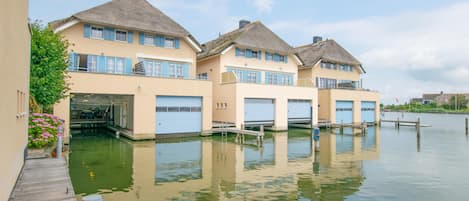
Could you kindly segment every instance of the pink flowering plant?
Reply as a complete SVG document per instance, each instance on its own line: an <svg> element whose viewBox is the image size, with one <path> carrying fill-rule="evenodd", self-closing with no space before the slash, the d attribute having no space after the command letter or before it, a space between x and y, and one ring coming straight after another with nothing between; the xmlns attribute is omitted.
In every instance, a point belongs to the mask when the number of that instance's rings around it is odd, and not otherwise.
<svg viewBox="0 0 469 201"><path fill-rule="evenodd" d="M57 117L50 114L33 113L29 118L28 141L28 148L42 148L54 144L57 140L58 135L63 135L62 133L58 133L59 131L58 127L64 127L64 120L60 119Z"/></svg>

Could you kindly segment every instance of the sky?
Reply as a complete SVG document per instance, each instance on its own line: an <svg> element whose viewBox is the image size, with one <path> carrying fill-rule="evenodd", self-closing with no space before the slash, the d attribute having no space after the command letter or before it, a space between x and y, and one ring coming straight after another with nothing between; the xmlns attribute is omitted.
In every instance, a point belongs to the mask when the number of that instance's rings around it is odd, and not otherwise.
<svg viewBox="0 0 469 201"><path fill-rule="evenodd" d="M404 103L413 97L421 97L421 93L438 93L442 91L446 93L469 93L469 27L466 22L469 18L469 2L462 0L353 0L298 0L292 1L280 0L147 0L187 29L201 43L214 39L220 34L237 28L239 19L259 20L292 46L297 46L312 43L313 36L320 36L333 39L339 43L361 62L367 73L363 75L363 87L380 92L382 102L386 104ZM45 23L67 17L82 10L107 2L109 0L30 0L29 17L33 20L40 20Z"/></svg>

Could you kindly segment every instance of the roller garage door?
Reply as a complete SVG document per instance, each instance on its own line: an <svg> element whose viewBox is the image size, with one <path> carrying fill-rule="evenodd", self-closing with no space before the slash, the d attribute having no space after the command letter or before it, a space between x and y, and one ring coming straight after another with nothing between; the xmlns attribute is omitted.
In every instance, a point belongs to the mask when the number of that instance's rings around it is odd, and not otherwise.
<svg viewBox="0 0 469 201"><path fill-rule="evenodd" d="M194 133L201 132L202 122L202 98L200 97L167 96L156 96L156 134L188 133Z"/></svg>
<svg viewBox="0 0 469 201"><path fill-rule="evenodd" d="M288 100L288 118L289 122L309 122L311 119L311 100Z"/></svg>
<svg viewBox="0 0 469 201"><path fill-rule="evenodd" d="M375 110L376 102L366 101L362 101L361 104L361 120L362 122L373 123L375 122Z"/></svg>
<svg viewBox="0 0 469 201"><path fill-rule="evenodd" d="M349 124L353 122L353 102L351 101L336 101L336 123L344 123Z"/></svg>
<svg viewBox="0 0 469 201"><path fill-rule="evenodd" d="M275 109L274 100L272 99L262 99L246 98L245 101L245 112L244 121L247 123L273 123L274 121Z"/></svg>

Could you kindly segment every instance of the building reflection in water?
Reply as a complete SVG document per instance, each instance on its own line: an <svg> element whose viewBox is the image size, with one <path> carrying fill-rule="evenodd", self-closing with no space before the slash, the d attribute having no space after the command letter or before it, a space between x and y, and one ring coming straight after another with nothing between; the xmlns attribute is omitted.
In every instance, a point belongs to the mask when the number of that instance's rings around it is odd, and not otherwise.
<svg viewBox="0 0 469 201"><path fill-rule="evenodd" d="M99 186L99 189L115 189L112 193L103 194L104 200L199 200L248 199L271 200L286 199L325 200L341 200L357 191L364 180L362 173L362 160L377 160L380 153L379 128L370 127L367 136L360 136L328 134L322 134L320 138L320 152L314 152L310 130L294 130L282 133L275 133L265 140L263 147L236 144L233 140L221 140L217 137L209 138L197 138L181 140L155 142L125 142L132 148L124 148L132 151L127 157L132 161L132 172L123 168L121 172L114 172L115 177L132 178L132 182L127 182L128 187L116 189L112 184ZM86 164L88 168L93 169L93 164L89 164L90 157L75 152L82 152L81 147L76 147L78 143L73 142L73 154L69 160ZM77 177L87 177L85 171L71 168L72 179L75 187L79 185L86 186L88 181L76 181ZM109 149L113 151L106 158L116 158L120 150ZM93 191L76 188L77 193L89 194ZM99 167L103 169L112 169L116 164L102 163L110 167ZM96 179L111 180L100 175L96 175ZM105 174L104 170L96 174Z"/></svg>

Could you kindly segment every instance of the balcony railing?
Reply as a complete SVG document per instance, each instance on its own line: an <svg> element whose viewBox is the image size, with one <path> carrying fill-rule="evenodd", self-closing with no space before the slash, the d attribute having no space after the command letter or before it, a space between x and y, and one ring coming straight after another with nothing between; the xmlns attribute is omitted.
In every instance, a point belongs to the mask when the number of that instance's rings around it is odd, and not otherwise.
<svg viewBox="0 0 469 201"><path fill-rule="evenodd" d="M257 84L265 85L284 86L291 86L310 87L314 87L314 82L313 82L309 79L297 79L295 84L295 80L275 81L271 81L252 79L253 80L245 79L241 79L237 77L235 73L231 72L225 72L223 73L222 74L222 84L240 83Z"/></svg>
<svg viewBox="0 0 469 201"><path fill-rule="evenodd" d="M182 75L174 73L147 73L143 70L144 71L137 69L139 68L135 68L131 70L125 71L125 69L106 69L105 71L101 71L96 68L80 67L76 67L74 68L69 68L69 72L82 72L87 73L108 74L118 75L139 76L149 77L162 78L179 79L192 80L207 80L207 76L194 76Z"/></svg>

